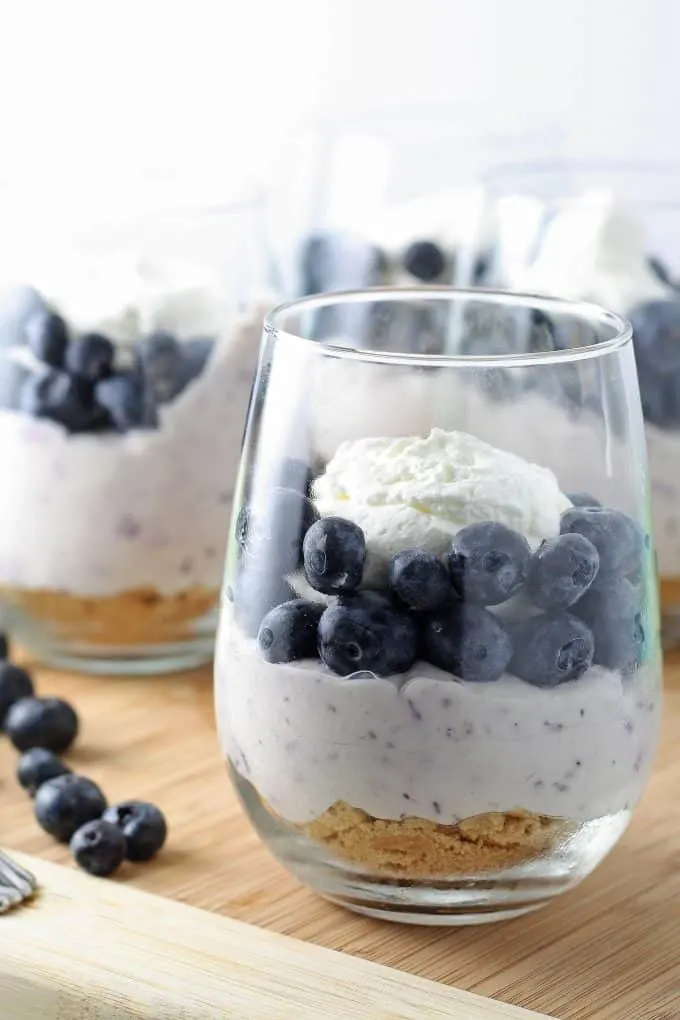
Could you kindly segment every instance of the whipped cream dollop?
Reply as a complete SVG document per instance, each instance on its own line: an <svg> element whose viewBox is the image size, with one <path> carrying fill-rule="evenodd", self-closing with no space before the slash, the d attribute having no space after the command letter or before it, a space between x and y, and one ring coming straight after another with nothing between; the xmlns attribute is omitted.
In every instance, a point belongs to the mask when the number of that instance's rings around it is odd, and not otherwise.
<svg viewBox="0 0 680 1020"><path fill-rule="evenodd" d="M607 191L589 191L565 203L546 226L536 256L530 265L514 271L509 282L510 289L572 299L592 301L616 312L624 314L641 302L667 297L669 291L655 276L647 264L644 231L642 225L631 211Z"/></svg>
<svg viewBox="0 0 680 1020"><path fill-rule="evenodd" d="M321 515L337 515L353 521L363 529L369 552L364 581L369 584L381 579L392 556L405 548L419 548L440 556L447 551L452 535L468 524L481 521L501 522L523 534L534 548L545 538L559 534L559 516L570 504L552 472L465 433L434 428L427 437L365 438L343 443L314 485L314 499Z"/></svg>

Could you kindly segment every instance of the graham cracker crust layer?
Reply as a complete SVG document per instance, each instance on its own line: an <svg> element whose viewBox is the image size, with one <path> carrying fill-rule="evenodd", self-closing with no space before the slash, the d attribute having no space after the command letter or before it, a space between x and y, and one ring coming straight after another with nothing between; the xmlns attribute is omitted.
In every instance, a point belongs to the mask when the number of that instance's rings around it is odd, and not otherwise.
<svg viewBox="0 0 680 1020"><path fill-rule="evenodd" d="M0 587L0 598L33 619L42 622L60 638L93 645L141 645L174 642L190 636L191 626L218 603L219 591L196 585L170 595L163 595L150 585L125 590L112 596L98 597L73 595L62 591Z"/></svg>
<svg viewBox="0 0 680 1020"><path fill-rule="evenodd" d="M378 819L343 801L338 801L317 818L300 828L311 839L327 847L334 855L377 872L411 878L473 874L506 868L529 861L549 849L569 832L570 824L565 820L530 813L521 809L475 815L452 825L444 825L416 817L391 820Z"/></svg>

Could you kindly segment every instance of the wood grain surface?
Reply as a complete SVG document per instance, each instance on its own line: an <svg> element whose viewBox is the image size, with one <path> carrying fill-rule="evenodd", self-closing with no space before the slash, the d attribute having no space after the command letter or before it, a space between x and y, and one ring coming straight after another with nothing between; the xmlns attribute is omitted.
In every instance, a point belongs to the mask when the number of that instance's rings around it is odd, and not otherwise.
<svg viewBox="0 0 680 1020"><path fill-rule="evenodd" d="M338 952L332 951L118 884L98 881L75 870L27 855L16 855L22 864L36 873L41 888L30 904L6 914L0 927L0 1016L5 1020L222 1020L441 1020L545 1020L545 1016Z"/></svg>
<svg viewBox="0 0 680 1020"><path fill-rule="evenodd" d="M577 889L533 915L494 926L454 929L407 927L361 918L321 900L289 877L261 845L242 814L217 752L209 669L166 678L132 679L91 678L35 669L40 692L60 695L72 701L82 716L82 735L69 760L73 767L100 782L111 800L133 797L155 800L167 814L171 828L168 846L156 862L123 868L118 881L287 934L565 1020L680 1020L680 655L667 660L663 740L652 780L628 832L605 863ZM68 850L52 842L34 823L30 802L13 778L15 755L5 740L0 745L0 844L57 862L68 862Z"/></svg>

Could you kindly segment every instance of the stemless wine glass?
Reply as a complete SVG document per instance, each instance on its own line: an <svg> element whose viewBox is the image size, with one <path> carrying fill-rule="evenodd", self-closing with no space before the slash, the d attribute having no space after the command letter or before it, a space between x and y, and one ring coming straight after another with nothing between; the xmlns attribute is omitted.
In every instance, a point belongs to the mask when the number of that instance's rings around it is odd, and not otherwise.
<svg viewBox="0 0 680 1020"><path fill-rule="evenodd" d="M602 860L624 831L648 776L657 740L661 679L656 592L651 545L642 416L629 325L594 305L441 287L350 292L309 298L278 307L268 318L249 415L235 502L216 653L216 709L223 753L246 811L263 840L296 876L326 897L362 913L416 923L457 924L508 918L536 908L581 880ZM377 335L373 307L386 301L409 309L414 334L394 350ZM417 331L422 310L430 311L426 354Z"/></svg>
<svg viewBox="0 0 680 1020"><path fill-rule="evenodd" d="M489 276L497 286L581 300L593 300L631 319L648 450L653 522L659 566L663 637L666 647L680 644L680 492L676 481L680 464L680 164L590 160L507 164L494 169L488 176L487 186L498 231L494 256L489 258Z"/></svg>
<svg viewBox="0 0 680 1020"><path fill-rule="evenodd" d="M0 434L7 478L0 504L0 607L4 626L44 660L68 668L115 674L166 672L198 665L212 658L229 513L245 416L257 360L262 320L268 306L265 252L260 235L262 196L250 191L227 205L140 209L102 222L47 223L24 207L16 211L0 246Z"/></svg>

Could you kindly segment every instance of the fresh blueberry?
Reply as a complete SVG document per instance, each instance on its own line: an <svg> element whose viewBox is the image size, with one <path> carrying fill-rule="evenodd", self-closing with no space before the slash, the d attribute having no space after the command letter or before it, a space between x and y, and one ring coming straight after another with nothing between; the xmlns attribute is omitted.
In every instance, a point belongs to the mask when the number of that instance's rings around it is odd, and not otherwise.
<svg viewBox="0 0 680 1020"><path fill-rule="evenodd" d="M388 580L391 588L404 604L414 610L432 610L443 604L451 595L451 584L447 569L443 562L432 554L413 549L400 552L393 557L388 567Z"/></svg>
<svg viewBox="0 0 680 1020"><path fill-rule="evenodd" d="M574 610L593 632L595 643L594 660L597 664L613 670L618 670L627 675L632 674L642 661L646 637L639 595L636 589L627 579L620 577L607 577L598 580L576 605Z"/></svg>
<svg viewBox="0 0 680 1020"><path fill-rule="evenodd" d="M126 840L126 855L129 860L138 862L147 861L160 851L167 839L167 824L164 816L158 807L148 802L129 800L110 807L103 814L104 820L118 827Z"/></svg>
<svg viewBox="0 0 680 1020"><path fill-rule="evenodd" d="M601 502L589 493L584 491L576 491L565 494L574 507L593 507L597 508L602 506Z"/></svg>
<svg viewBox="0 0 680 1020"><path fill-rule="evenodd" d="M379 676L387 676L405 672L413 665L417 652L417 632L413 620L404 612L397 611L384 601L359 599L350 599L326 609L321 617L318 630L319 652L322 661L335 673L345 676L361 671L368 671Z"/></svg>
<svg viewBox="0 0 680 1020"><path fill-rule="evenodd" d="M264 618L259 628L257 640L261 654L268 662L280 663L316 657L317 651L317 627L325 606L299 599L294 599L275 607Z"/></svg>
<svg viewBox="0 0 680 1020"><path fill-rule="evenodd" d="M504 627L495 616L481 606L453 603L440 610L426 616L422 632L422 640L425 658L434 665L464 680L472 682L495 682L505 672L513 652L511 639Z"/></svg>
<svg viewBox="0 0 680 1020"><path fill-rule="evenodd" d="M41 747L34 747L22 754L19 760L17 768L17 777L19 784L33 796L43 783L58 776L71 773L71 769L66 765L51 751Z"/></svg>
<svg viewBox="0 0 680 1020"><path fill-rule="evenodd" d="M364 535L360 527L354 523L339 517L328 516L314 523L306 532L303 543L303 560L305 576L312 587L325 594L336 594L357 589L361 583L366 555L366 545Z"/></svg>
<svg viewBox="0 0 680 1020"><path fill-rule="evenodd" d="M636 359L641 367L650 369L657 372L675 374L680 371L680 301L668 300L655 300L638 305L627 314L632 326Z"/></svg>
<svg viewBox="0 0 680 1020"><path fill-rule="evenodd" d="M30 373L23 385L20 397L20 406L23 411L34 417L49 419L63 425L69 432L78 433L98 430L105 426L106 418L101 409L94 404L91 386L81 380L56 369L46 369Z"/></svg>
<svg viewBox="0 0 680 1020"><path fill-rule="evenodd" d="M73 743L78 731L78 718L72 707L61 699L53 697L42 698L34 697L24 697L12 705L5 719L5 731L16 748L21 752L37 747L41 747L61 754Z"/></svg>
<svg viewBox="0 0 680 1020"><path fill-rule="evenodd" d="M411 275L422 282L430 283L442 277L447 267L447 259L441 248L434 242L427 240L418 240L411 243L405 251L402 258L404 269Z"/></svg>
<svg viewBox="0 0 680 1020"><path fill-rule="evenodd" d="M564 682L577 679L589 668L593 661L595 644L592 632L582 620L568 612L555 615L540 615L531 617L513 629L514 654L510 664L510 672L534 686L545 687L554 687Z"/></svg>
<svg viewBox="0 0 680 1020"><path fill-rule="evenodd" d="M0 660L7 660L9 653L9 644L8 639L6 634L0 631ZM1 717L0 719L0 725L1 723ZM1 664L0 667L1 670Z"/></svg>
<svg viewBox="0 0 680 1020"><path fill-rule="evenodd" d="M64 319L59 315L45 309L38 311L29 318L24 326L26 339L29 348L39 360L52 367L59 368L63 367L68 341L68 329Z"/></svg>
<svg viewBox="0 0 680 1020"><path fill-rule="evenodd" d="M34 687L30 675L22 668L8 661L1 661L0 666L0 726L4 726L8 712L13 705L20 700L33 697Z"/></svg>
<svg viewBox="0 0 680 1020"><path fill-rule="evenodd" d="M449 571L454 589L460 598L467 601L484 605L498 605L512 597L524 583L527 577L531 553L528 543L524 537L503 524L494 522L480 522L463 527L454 537L448 560Z"/></svg>
<svg viewBox="0 0 680 1020"><path fill-rule="evenodd" d="M84 777L69 773L49 780L42 784L35 795L34 810L36 818L42 828L60 842L68 842L76 831L85 823L101 817L107 806L106 800L102 792L94 782Z"/></svg>
<svg viewBox="0 0 680 1020"><path fill-rule="evenodd" d="M599 555L601 574L612 574L631 575L639 572L642 560L643 538L641 531L632 519L620 511L598 507L572 507L561 515L560 534L581 534L595 546Z"/></svg>
<svg viewBox="0 0 680 1020"><path fill-rule="evenodd" d="M173 334L163 331L158 331L148 335L139 342L136 349L137 365L144 387L152 396L155 404L162 404L174 399L182 385L182 369L183 357L181 344Z"/></svg>
<svg viewBox="0 0 680 1020"><path fill-rule="evenodd" d="M106 877L112 874L122 863L126 854L126 842L124 834L116 825L102 819L94 819L80 826L70 839L70 850L77 865L92 876Z"/></svg>
<svg viewBox="0 0 680 1020"><path fill-rule="evenodd" d="M106 337L97 333L86 333L72 341L66 352L65 365L68 372L92 383L109 376L112 371L115 352L114 344Z"/></svg>
<svg viewBox="0 0 680 1020"><path fill-rule="evenodd" d="M184 390L192 381L202 374L215 346L215 338L205 337L195 337L183 341L181 345L182 362L179 371L178 391Z"/></svg>
<svg viewBox="0 0 680 1020"><path fill-rule="evenodd" d="M535 605L548 612L559 612L572 606L585 593L596 578L599 567L599 555L594 545L581 534L566 534L543 542L533 555L530 565L526 588L528 596Z"/></svg>
<svg viewBox="0 0 680 1020"><path fill-rule="evenodd" d="M97 405L105 411L115 428L122 432L132 429L153 427L156 423L155 410L147 398L140 379L135 372L123 371L101 380L95 384L95 400Z"/></svg>

